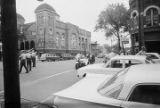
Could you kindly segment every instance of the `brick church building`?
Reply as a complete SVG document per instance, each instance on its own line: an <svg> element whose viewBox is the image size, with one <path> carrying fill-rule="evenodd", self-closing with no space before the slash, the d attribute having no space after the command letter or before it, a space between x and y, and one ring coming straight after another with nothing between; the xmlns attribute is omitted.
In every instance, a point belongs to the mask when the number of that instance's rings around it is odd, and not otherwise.
<svg viewBox="0 0 160 108"><path fill-rule="evenodd" d="M42 4L36 8L35 13L36 17L36 21L31 23L24 24L24 18L21 16L20 20L22 21L18 24L19 26L19 31L18 31L20 39L19 44L19 49L22 50L28 50L32 48L36 49L39 53L45 53L43 52L58 54L69 53L73 55L74 55L78 53L86 53L90 52L91 34L91 32L90 32L78 27L79 26L69 23L65 23L60 20L60 17L58 13L49 5L45 3L46 4Z"/></svg>

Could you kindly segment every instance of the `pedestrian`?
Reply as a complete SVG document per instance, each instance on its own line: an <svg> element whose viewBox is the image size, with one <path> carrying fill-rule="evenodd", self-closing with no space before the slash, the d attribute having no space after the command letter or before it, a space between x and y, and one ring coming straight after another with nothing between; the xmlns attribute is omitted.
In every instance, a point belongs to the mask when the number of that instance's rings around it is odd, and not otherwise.
<svg viewBox="0 0 160 108"><path fill-rule="evenodd" d="M87 56L86 56L88 60L88 64L90 64L90 53L88 53Z"/></svg>
<svg viewBox="0 0 160 108"><path fill-rule="evenodd" d="M91 59L92 55L90 53L88 60L90 65L91 63L92 65L92 60Z"/></svg>
<svg viewBox="0 0 160 108"><path fill-rule="evenodd" d="M19 57L20 62L20 66L19 73L21 73L23 66L25 68L26 72L27 73L28 73L28 69L26 65L26 53L24 52L22 52Z"/></svg>
<svg viewBox="0 0 160 108"><path fill-rule="evenodd" d="M33 49L31 55L33 67L36 67L36 53Z"/></svg>
<svg viewBox="0 0 160 108"><path fill-rule="evenodd" d="M92 64L95 63L95 56L93 54L91 58L92 60Z"/></svg>
<svg viewBox="0 0 160 108"><path fill-rule="evenodd" d="M32 64L31 53L29 52L27 52L26 56L27 62L27 67L30 72L32 68Z"/></svg>

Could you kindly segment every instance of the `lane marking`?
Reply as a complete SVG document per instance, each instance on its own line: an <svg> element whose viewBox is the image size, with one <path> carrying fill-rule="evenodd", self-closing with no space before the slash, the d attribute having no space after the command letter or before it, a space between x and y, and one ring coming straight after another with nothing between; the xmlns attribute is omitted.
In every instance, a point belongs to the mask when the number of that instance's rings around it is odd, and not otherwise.
<svg viewBox="0 0 160 108"><path fill-rule="evenodd" d="M32 85L38 83L47 79L49 79L53 77L61 75L67 73L73 72L75 70L73 69L71 70L65 71L55 74L54 74L50 76L38 79L34 81L28 82L21 85L23 86L27 86Z"/></svg>

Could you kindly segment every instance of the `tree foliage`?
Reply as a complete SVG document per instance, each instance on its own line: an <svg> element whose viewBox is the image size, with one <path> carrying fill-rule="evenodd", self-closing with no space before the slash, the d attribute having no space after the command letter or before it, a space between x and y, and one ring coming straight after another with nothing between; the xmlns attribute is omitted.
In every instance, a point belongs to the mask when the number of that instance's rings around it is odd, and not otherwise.
<svg viewBox="0 0 160 108"><path fill-rule="evenodd" d="M99 30L103 30L105 33L106 38L108 38L112 36L116 36L118 40L118 44L119 50L119 52L121 48L120 47L120 41L121 33L127 31L128 25L127 23L129 19L128 9L127 11L126 7L122 4L111 4L113 5L109 5L106 9L107 10L102 11L100 14L98 19L97 22L95 29L96 31Z"/></svg>

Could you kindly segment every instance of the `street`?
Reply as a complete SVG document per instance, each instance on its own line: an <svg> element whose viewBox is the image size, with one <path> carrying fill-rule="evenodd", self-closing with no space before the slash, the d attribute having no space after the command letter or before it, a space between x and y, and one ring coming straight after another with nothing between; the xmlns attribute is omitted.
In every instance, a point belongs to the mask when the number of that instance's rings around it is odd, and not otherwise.
<svg viewBox="0 0 160 108"><path fill-rule="evenodd" d="M47 62L43 62L39 61L38 60L37 65L34 69L33 67L31 72L27 74L23 68L22 72L20 75L21 96L21 98L26 99L30 101L43 102L41 103L47 102L50 100L51 96L53 93L61 90L66 88L70 86L76 82L80 80L80 79L77 78L75 68L74 70L75 60L68 60L66 61ZM3 87L3 77L2 66L2 62L1 65L0 70L1 68L0 75L0 93L2 93ZM101 60L96 60L97 62L101 62Z"/></svg>
<svg viewBox="0 0 160 108"><path fill-rule="evenodd" d="M78 81L78 77L77 79L75 72L74 67L75 60L70 60L66 61L48 62L41 62L39 61L36 68L32 68L32 70L31 72L27 74L24 69L20 75L21 94L21 98L23 98L32 101L41 102L45 102L46 99L53 93L63 89L71 85L77 81ZM3 87L3 73L1 70L0 74L0 90L2 93ZM2 62L1 64L1 68L2 70Z"/></svg>

